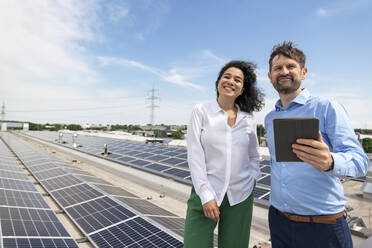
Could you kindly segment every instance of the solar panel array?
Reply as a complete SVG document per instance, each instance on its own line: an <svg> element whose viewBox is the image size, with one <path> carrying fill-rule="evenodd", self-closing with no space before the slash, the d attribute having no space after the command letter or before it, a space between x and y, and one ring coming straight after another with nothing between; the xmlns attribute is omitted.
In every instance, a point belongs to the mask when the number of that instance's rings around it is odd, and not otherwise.
<svg viewBox="0 0 372 248"><path fill-rule="evenodd" d="M76 243L56 216L54 212L45 201L40 193L35 187L20 164L2 140L0 142L0 222L1 226L0 239L0 247L8 248L19 247L67 247L78 247Z"/></svg>
<svg viewBox="0 0 372 248"><path fill-rule="evenodd" d="M161 227L161 223L154 225L156 221L151 220L136 209L136 205L129 201L125 203L105 192L105 189L114 191L118 194L124 191L126 194L119 196L123 198L128 197L132 199L141 199L129 193L102 180L91 183L84 181L88 177L92 179L92 175L77 168L57 160L46 155L17 140L14 136L9 136L10 141L13 150L33 175L40 183L44 188L89 239L96 247L182 247L182 242L172 234L172 230L169 234ZM164 215L157 216L155 212L155 216L164 217ZM161 209L155 206L154 209Z"/></svg>
<svg viewBox="0 0 372 248"><path fill-rule="evenodd" d="M77 147L73 148L73 143L72 134L63 133L62 143L59 143L58 136L58 132L53 132L43 131L41 132L28 132L25 134L50 142L57 143L69 148L72 148L88 154L103 158L125 165L133 167L153 173L162 176L167 177L186 184L192 184L187 161L187 150L183 148L169 147L163 145L153 144L146 144L120 140L107 138L79 135L77 139ZM260 165L262 176L258 179L254 193L255 201L268 206L268 201L270 193L270 160L263 160ZM103 156L104 144L106 144L111 155Z"/></svg>

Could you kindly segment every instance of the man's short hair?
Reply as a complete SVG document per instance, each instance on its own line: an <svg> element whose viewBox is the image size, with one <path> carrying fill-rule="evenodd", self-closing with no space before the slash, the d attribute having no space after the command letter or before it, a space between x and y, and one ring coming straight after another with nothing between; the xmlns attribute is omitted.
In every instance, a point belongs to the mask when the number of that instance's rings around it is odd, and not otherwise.
<svg viewBox="0 0 372 248"><path fill-rule="evenodd" d="M272 62L273 58L278 55L282 55L286 57L294 60L298 62L299 63L301 68L304 68L305 64L306 58L305 54L299 49L295 47L291 41L285 41L281 44L278 44L273 47L270 57L269 64L270 68L269 69L271 72Z"/></svg>

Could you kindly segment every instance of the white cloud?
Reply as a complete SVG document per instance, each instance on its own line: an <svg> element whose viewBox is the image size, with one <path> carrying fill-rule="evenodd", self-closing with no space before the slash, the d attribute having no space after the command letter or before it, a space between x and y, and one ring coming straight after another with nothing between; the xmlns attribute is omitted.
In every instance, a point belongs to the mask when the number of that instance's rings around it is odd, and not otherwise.
<svg viewBox="0 0 372 248"><path fill-rule="evenodd" d="M352 1L346 0L340 0L336 1L331 2L326 6L316 9L315 15L322 18L327 17L345 15L354 13L365 8L369 5L371 5L371 1L367 0L356 0Z"/></svg>
<svg viewBox="0 0 372 248"><path fill-rule="evenodd" d="M113 3L105 5L107 10L108 16L110 20L116 23L118 22L129 15L129 8L126 3L122 2L116 2L118 3Z"/></svg>
<svg viewBox="0 0 372 248"><path fill-rule="evenodd" d="M100 56L96 58L101 62L101 64L105 66L115 66L119 65L125 67L135 67L153 74L157 76L164 81L174 84L176 84L185 87L194 88L200 90L204 89L201 86L191 82L187 81L184 76L176 72L178 71L174 69L172 69L168 72L163 71L154 67L151 67L143 64L139 62L122 58L108 57Z"/></svg>
<svg viewBox="0 0 372 248"><path fill-rule="evenodd" d="M328 13L327 10L323 9L324 8L319 8L318 10L317 8L316 14L319 16L327 16Z"/></svg>

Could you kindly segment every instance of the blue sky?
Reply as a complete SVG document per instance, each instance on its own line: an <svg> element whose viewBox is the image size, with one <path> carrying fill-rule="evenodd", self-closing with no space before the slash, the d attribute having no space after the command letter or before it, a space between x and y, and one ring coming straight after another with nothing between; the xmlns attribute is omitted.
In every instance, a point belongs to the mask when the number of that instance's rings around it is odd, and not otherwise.
<svg viewBox="0 0 372 248"><path fill-rule="evenodd" d="M337 98L343 104L349 113L354 128L372 128L372 76L371 71L372 45L372 1L366 0L346 1L342 0L326 1L251 1L245 0L227 1L136 0L128 1L24 0L0 2L0 103L5 102L7 119L48 123L145 124L150 122L149 91L154 86L158 98L156 102L155 123L176 124L187 124L193 105L216 98L214 84L220 68L228 61L234 59L250 60L258 66L258 86L265 92L266 107L256 115L258 123L263 123L264 116L273 108L277 95L267 78L268 60L272 46L286 40L292 40L307 56L308 77L302 84L314 95Z"/></svg>

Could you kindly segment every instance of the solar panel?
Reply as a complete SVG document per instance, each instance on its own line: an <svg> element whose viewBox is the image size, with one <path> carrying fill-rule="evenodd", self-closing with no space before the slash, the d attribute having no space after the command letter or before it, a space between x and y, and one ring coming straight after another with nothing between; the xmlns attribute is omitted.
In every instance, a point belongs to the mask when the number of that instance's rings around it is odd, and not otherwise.
<svg viewBox="0 0 372 248"><path fill-rule="evenodd" d="M78 177L86 182L93 183L102 184L111 185L110 183L100 178L98 178L94 176L90 175L90 176L81 175L77 175L77 177Z"/></svg>
<svg viewBox="0 0 372 248"><path fill-rule="evenodd" d="M117 198L115 199L121 200L120 201L138 211L139 213L147 215L153 215L172 216L177 216L172 213L146 200L138 198L137 198L115 197Z"/></svg>
<svg viewBox="0 0 372 248"><path fill-rule="evenodd" d="M43 248L78 248L78 246L73 239L65 239L59 238L61 239L53 238L3 238L3 247L6 248L24 248L28 247Z"/></svg>
<svg viewBox="0 0 372 248"><path fill-rule="evenodd" d="M49 208L49 207L46 203L42 197L39 192L29 192L12 190L8 190L0 189L0 205L13 206L23 207L44 208Z"/></svg>
<svg viewBox="0 0 372 248"><path fill-rule="evenodd" d="M123 196L129 197L133 197L137 198L137 196L119 187L114 186L102 185L96 185L94 186L100 189L106 193L110 195Z"/></svg>
<svg viewBox="0 0 372 248"><path fill-rule="evenodd" d="M136 157L143 158L145 158L155 155L155 154L147 152L144 152L137 154Z"/></svg>
<svg viewBox="0 0 372 248"><path fill-rule="evenodd" d="M177 164L177 166L187 168L189 168L188 163L186 160L185 162L184 162Z"/></svg>
<svg viewBox="0 0 372 248"><path fill-rule="evenodd" d="M268 189L263 188L256 186L253 193L254 193L254 198L258 198L267 193L270 192Z"/></svg>
<svg viewBox="0 0 372 248"><path fill-rule="evenodd" d="M27 181L14 180L12 179L0 178L0 189L10 189L28 191L37 191L33 184L31 182Z"/></svg>
<svg viewBox="0 0 372 248"><path fill-rule="evenodd" d="M63 188L74 185L82 183L82 181L75 177L75 176L67 174L68 175L65 175L46 180L41 180L41 184L49 191L51 191Z"/></svg>
<svg viewBox="0 0 372 248"><path fill-rule="evenodd" d="M35 172L33 173L36 178L40 180L45 180L49 178L55 177L68 174L66 171L60 168L56 167L49 170L44 170L40 172Z"/></svg>
<svg viewBox="0 0 372 248"><path fill-rule="evenodd" d="M270 179L271 181L271 175L267 175L269 176L266 176L258 180L257 179L257 183L265 185L270 186L271 182Z"/></svg>
<svg viewBox="0 0 372 248"><path fill-rule="evenodd" d="M156 171L162 171L166 169L168 169L171 167L155 163L153 163L145 167L148 168L149 168Z"/></svg>
<svg viewBox="0 0 372 248"><path fill-rule="evenodd" d="M93 241L100 247L165 247L183 247L183 243L178 240L153 225L147 221L140 217L135 218L125 222L96 233L90 236Z"/></svg>
<svg viewBox="0 0 372 248"><path fill-rule="evenodd" d="M11 164L13 163L5 163L0 165L0 169L3 170L17 172L22 172L25 170L21 168L19 164L14 162L14 163L13 167Z"/></svg>
<svg viewBox="0 0 372 248"><path fill-rule="evenodd" d="M56 201L62 206L65 207L69 206L86 201L99 197L103 196L104 195L100 192L96 190L87 184L83 183L78 185L67 188L62 189L51 192L51 194Z"/></svg>
<svg viewBox="0 0 372 248"><path fill-rule="evenodd" d="M162 155L155 155L153 156L147 158L147 159L155 161L160 161L165 159L169 157Z"/></svg>
<svg viewBox="0 0 372 248"><path fill-rule="evenodd" d="M135 214L117 203L108 197L104 197L98 199L77 205L70 207L66 208L66 212L74 219L87 234L120 222L129 218L135 216Z"/></svg>
<svg viewBox="0 0 372 248"><path fill-rule="evenodd" d="M57 218L52 210L31 209L25 208L0 207L0 218L2 230L2 236L41 236L64 237L69 237L69 235L63 226Z"/></svg>
<svg viewBox="0 0 372 248"><path fill-rule="evenodd" d="M176 233L182 237L184 236L184 229L185 219L180 217L172 217L154 216L150 216L149 218L160 224L164 227Z"/></svg>
<svg viewBox="0 0 372 248"><path fill-rule="evenodd" d="M269 166L264 166L260 168L261 172L264 173L270 174L271 172L271 167Z"/></svg>
<svg viewBox="0 0 372 248"><path fill-rule="evenodd" d="M176 157L180 158L187 159L187 153L183 153L176 156Z"/></svg>
<svg viewBox="0 0 372 248"><path fill-rule="evenodd" d="M126 156L122 156L124 157L121 157L117 159L118 161L127 162L134 160L135 160L135 158Z"/></svg>
<svg viewBox="0 0 372 248"><path fill-rule="evenodd" d="M137 159L139 160L134 160L128 163L132 164L130 165L145 166L151 164L151 162L145 160Z"/></svg>
<svg viewBox="0 0 372 248"><path fill-rule="evenodd" d="M20 180L26 180L28 181L29 179L24 172L13 172L4 170L0 170L0 177L3 178L13 179Z"/></svg>
<svg viewBox="0 0 372 248"><path fill-rule="evenodd" d="M184 162L187 162L183 159L173 157L169 158L168 158L161 161L163 163L167 163L172 165L176 165Z"/></svg>
<svg viewBox="0 0 372 248"><path fill-rule="evenodd" d="M188 171L176 168L173 168L169 169L163 172L167 172L165 173L172 175L182 178L184 178L190 176L190 172Z"/></svg>

